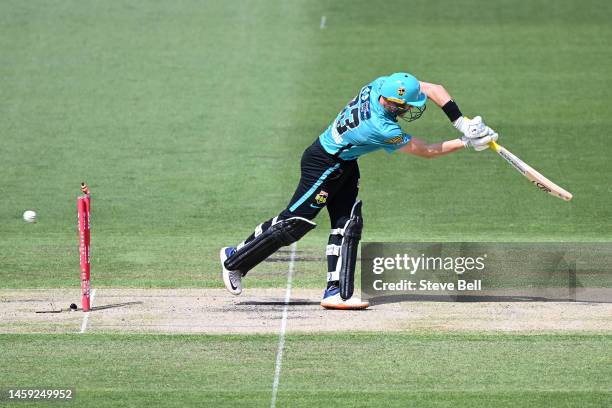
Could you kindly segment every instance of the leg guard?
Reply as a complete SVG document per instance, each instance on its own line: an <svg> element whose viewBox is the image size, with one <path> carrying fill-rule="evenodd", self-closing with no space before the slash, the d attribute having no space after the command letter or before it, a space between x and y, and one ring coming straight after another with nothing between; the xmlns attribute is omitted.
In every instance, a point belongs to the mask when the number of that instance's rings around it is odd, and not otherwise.
<svg viewBox="0 0 612 408"><path fill-rule="evenodd" d="M224 265L229 271L239 270L244 274L282 247L297 241L316 226L315 222L299 217L294 217L278 221L274 218L265 231L261 225L257 227L252 239L238 246L237 251L225 260Z"/></svg>
<svg viewBox="0 0 612 408"><path fill-rule="evenodd" d="M340 250L340 257L338 261L339 267L340 294L342 299L346 300L352 297L354 289L355 268L359 243L363 226L363 220L361 212L362 203L359 199L353 206L350 218L346 223L343 229L343 234L342 244Z"/></svg>
<svg viewBox="0 0 612 408"><path fill-rule="evenodd" d="M340 255L343 235L342 237L343 229L341 228L336 228L331 230L328 241L328 244L326 248L326 255L328 263L328 273L327 275L328 287L331 281L336 285L338 285L339 277L339 265L338 260ZM345 217L339 221L339 225L344 225L348 219Z"/></svg>

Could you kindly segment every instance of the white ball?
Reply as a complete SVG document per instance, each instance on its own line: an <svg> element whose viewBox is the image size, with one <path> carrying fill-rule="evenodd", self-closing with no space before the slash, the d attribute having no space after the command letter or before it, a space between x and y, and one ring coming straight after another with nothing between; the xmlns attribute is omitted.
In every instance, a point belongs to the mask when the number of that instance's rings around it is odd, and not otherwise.
<svg viewBox="0 0 612 408"><path fill-rule="evenodd" d="M32 223L32 222L36 222L36 212L31 210L28 210L23 213L23 217L24 221Z"/></svg>

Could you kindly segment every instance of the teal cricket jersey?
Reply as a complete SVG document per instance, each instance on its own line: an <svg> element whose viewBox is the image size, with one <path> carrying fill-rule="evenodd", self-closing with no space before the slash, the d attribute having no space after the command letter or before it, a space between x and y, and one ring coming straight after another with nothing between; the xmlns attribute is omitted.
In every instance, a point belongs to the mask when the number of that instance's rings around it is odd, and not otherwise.
<svg viewBox="0 0 612 408"><path fill-rule="evenodd" d="M380 95L379 90L386 77L380 77L362 88L359 93L338 115L334 121L319 137L322 146L329 153L337 156L344 160L351 160L356 159L362 155L382 148L390 153L405 145L411 140L411 136L403 132L398 123L396 118L385 110L379 102Z"/></svg>

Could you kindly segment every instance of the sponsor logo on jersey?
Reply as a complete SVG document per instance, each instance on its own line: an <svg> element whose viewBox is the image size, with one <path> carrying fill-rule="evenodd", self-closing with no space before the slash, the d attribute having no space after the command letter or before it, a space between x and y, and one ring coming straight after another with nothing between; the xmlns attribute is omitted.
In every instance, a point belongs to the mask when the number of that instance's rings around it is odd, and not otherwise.
<svg viewBox="0 0 612 408"><path fill-rule="evenodd" d="M386 139L385 138L385 143L390 144L397 144L403 142L404 138L403 135L401 135L394 137Z"/></svg>
<svg viewBox="0 0 612 408"><path fill-rule="evenodd" d="M328 197L328 193L323 190L322 190L315 196L315 200L318 205L326 203Z"/></svg>

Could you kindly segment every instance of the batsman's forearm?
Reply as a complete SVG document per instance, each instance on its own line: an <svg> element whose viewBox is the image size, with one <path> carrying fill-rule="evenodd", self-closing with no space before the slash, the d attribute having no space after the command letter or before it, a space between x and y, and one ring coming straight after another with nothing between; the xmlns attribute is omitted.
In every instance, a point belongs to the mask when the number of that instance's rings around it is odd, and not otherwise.
<svg viewBox="0 0 612 408"><path fill-rule="evenodd" d="M415 137L413 137L409 143L400 149L402 151L406 153L425 158L432 158L448 154L464 147L464 144L461 139L456 139L434 144L429 144L422 140Z"/></svg>
<svg viewBox="0 0 612 408"><path fill-rule="evenodd" d="M458 139L451 140L435 144L427 145L429 153L428 157L432 158L442 156L456 151L464 148L464 142Z"/></svg>

